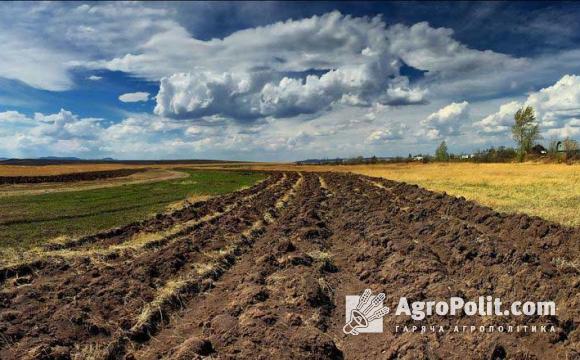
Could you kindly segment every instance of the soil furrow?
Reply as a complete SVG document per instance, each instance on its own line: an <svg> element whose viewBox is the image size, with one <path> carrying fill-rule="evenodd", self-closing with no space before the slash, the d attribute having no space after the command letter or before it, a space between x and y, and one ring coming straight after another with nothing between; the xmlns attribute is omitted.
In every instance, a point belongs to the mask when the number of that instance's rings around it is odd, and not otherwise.
<svg viewBox="0 0 580 360"><path fill-rule="evenodd" d="M115 339L104 348L104 358L117 358L125 354L129 345L136 345L147 342L150 338L163 324L167 324L172 311L181 307L193 296L203 291L207 292L213 289L213 283L225 274L236 263L236 259L244 253L264 232L267 224L272 223L293 196L303 180L300 175L291 188L275 197L276 201L270 204L262 213L261 217L252 222L251 226L245 230L238 233L232 233L225 246L205 254L207 262L197 262L189 272L177 278L168 280L163 287L159 288L153 301L145 305L129 330L117 335ZM98 345L91 344L80 350L79 356L86 357L87 351L91 353Z"/></svg>
<svg viewBox="0 0 580 360"><path fill-rule="evenodd" d="M396 194L401 193L407 199L411 199L416 203L421 203L421 207L426 210L426 216L435 215L458 219L486 234L492 234L505 239L519 239L518 243L526 239L535 239L523 245L525 247L532 245L546 249L557 243L557 239L563 239L575 246L579 246L577 241L577 229L573 229L533 216L522 214L501 214L488 207L469 201L462 197L456 197L441 193L432 192L414 185L410 185L377 178L367 178L383 185L387 189ZM534 241L539 238L540 242Z"/></svg>
<svg viewBox="0 0 580 360"><path fill-rule="evenodd" d="M297 180L298 176L294 175L286 180L283 186L276 187L258 195L253 201L221 217L202 225L182 240L171 243L152 252L145 252L134 257L113 257L102 259L73 259L69 264L60 264L54 268L44 268L41 276L25 279L23 283L16 283L0 292L1 300L9 305L15 316L10 319L5 335L18 345L9 347L17 354L38 344L46 346L42 336L36 339L27 337L34 325L41 319L45 320L49 318L53 324L64 330L57 337L63 346L78 345L74 338L80 336L90 337L109 336L117 329L128 329L132 324L127 320L143 304L154 300L156 289L177 274L192 271L196 263L204 261L208 252L215 251L225 246L229 237L242 232L263 216L262 209L273 207L279 198L290 189L292 182ZM31 341L22 343L17 341L24 337ZM41 299L36 295L43 292Z"/></svg>
<svg viewBox="0 0 580 360"><path fill-rule="evenodd" d="M325 252L326 240L330 235L325 222L327 207L325 191L321 188L317 176L306 174L302 187L285 213L269 226L253 247L215 286L210 292L201 294L192 307L178 314L170 327L161 332L158 337L136 353L135 358L152 359L159 358L190 359L209 354L219 358L339 358L340 352L329 337L324 334L329 322L328 317L333 306L332 289L326 280L327 271L337 271L331 263L330 255Z"/></svg>
<svg viewBox="0 0 580 360"><path fill-rule="evenodd" d="M263 181L247 189L243 189L223 196L202 201L198 201L171 212L163 214L159 214L153 218L137 222L121 227L62 243L52 243L45 246L46 250L54 250L69 249L89 245L96 243L100 246L112 244L117 244L127 240L131 236L140 233L149 233L162 231L167 229L176 224L201 218L240 199L251 198L257 194L279 184L286 179L286 174L274 174Z"/></svg>
<svg viewBox="0 0 580 360"><path fill-rule="evenodd" d="M0 292L0 358L5 359L195 359L207 357L222 359L366 359L370 358L393 359L536 359L553 358L572 359L580 357L580 311L579 282L580 230L523 215L505 215L464 199L431 192L413 185L351 174L328 173L276 174L252 188L216 198L132 226L107 232L64 250L81 256L43 258L19 271L13 271ZM554 301L558 307L556 316L430 316L420 321L394 314L399 299L440 301L456 295L468 301L490 294L508 304L514 301ZM360 295L365 288L388 295L384 303L392 309L383 319L384 333L344 335L345 295ZM554 333L508 332L425 333L400 331L405 326L491 326L544 325L556 328Z"/></svg>
<svg viewBox="0 0 580 360"><path fill-rule="evenodd" d="M559 258L573 261L568 252L578 254L577 245L571 240L578 236L578 230L561 228L556 233L559 246L550 248L549 257L535 252L533 246L522 247L521 243L541 243L542 236L524 237L516 230L505 241L503 237L509 231L481 233L481 227L470 226L449 214L449 206L431 206L431 198L441 200L441 195L420 190L413 186L397 184L394 193L382 191L360 178L341 179L336 175L327 175L327 181L337 194L333 208L341 213L334 218L350 220L332 231L341 233L348 243L338 248L337 252L341 254L339 266L349 270L340 277L344 284L336 289L342 300L346 294L359 294L366 287L387 293L387 299L398 299L403 296L413 300L429 299L440 300L455 296L471 299L492 294L508 303L519 299L539 301L549 299L556 301L560 310L557 317L488 317L484 318L464 317L457 318L436 316L423 321L420 325L513 325L532 324L553 325L560 330L554 334L513 333L467 334L434 334L395 333L395 327L417 323L407 317L385 316L386 334L366 335L364 339L347 337L340 344L348 358L356 358L359 347L373 342L372 350L366 353L392 358L453 358L456 353L467 353L476 358L492 358L494 353L507 353L513 357L530 358L534 354L539 358L563 356L574 353L569 326L578 318L577 300L572 289L578 286L577 278L570 276L570 268L558 268L548 259ZM336 314L337 321L333 328L340 336L340 314ZM510 223L509 216L495 215ZM465 200L450 198L450 202ZM515 214L510 221L521 217ZM472 209L478 205L468 204Z"/></svg>
<svg viewBox="0 0 580 360"><path fill-rule="evenodd" d="M124 177L148 170L147 168L141 168L137 169L123 169L74 173L57 175L37 176L0 176L0 184L25 184L36 183L59 182L71 182L107 179L119 177Z"/></svg>
<svg viewBox="0 0 580 360"><path fill-rule="evenodd" d="M21 260L15 265L11 265L0 269L0 284L13 276L27 276L42 269L51 262L45 261L49 257L57 257L54 261L66 263L66 258L83 257L90 260L96 256L109 258L118 257L128 252L160 247L168 242L184 236L198 228L204 223L213 221L238 207L251 202L257 196L278 186L282 186L287 177L283 175L270 177L274 181L265 181L251 188L243 190L224 196L225 199L218 198L197 202L186 207L168 214L162 214L153 219L134 224L59 244L50 244L45 246L46 250L38 251L31 251L26 257L43 260Z"/></svg>

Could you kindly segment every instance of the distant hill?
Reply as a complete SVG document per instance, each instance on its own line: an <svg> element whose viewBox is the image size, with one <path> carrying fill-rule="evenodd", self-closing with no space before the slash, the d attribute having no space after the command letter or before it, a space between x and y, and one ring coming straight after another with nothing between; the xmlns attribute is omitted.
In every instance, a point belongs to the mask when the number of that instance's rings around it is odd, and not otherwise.
<svg viewBox="0 0 580 360"><path fill-rule="evenodd" d="M40 160L47 160L66 161L81 161L83 160L77 157L62 157L52 156L48 156L46 157L39 157L35 159Z"/></svg>
<svg viewBox="0 0 580 360"><path fill-rule="evenodd" d="M45 156L47 157L42 157L26 159L0 157L0 161L10 160L13 161L69 161L78 162L91 161L117 161L116 159L109 157L104 158L100 159L83 159L76 157L67 157L49 156Z"/></svg>
<svg viewBox="0 0 580 360"><path fill-rule="evenodd" d="M198 160L194 159L184 160L117 160L113 158L93 159L82 159L75 157L61 157L50 156L44 157L26 159L8 158L0 158L0 162L4 165L38 166L48 165L71 164L94 164L111 163L133 165L145 165L168 164L191 164L226 163L245 163L242 161L237 161L202 159Z"/></svg>

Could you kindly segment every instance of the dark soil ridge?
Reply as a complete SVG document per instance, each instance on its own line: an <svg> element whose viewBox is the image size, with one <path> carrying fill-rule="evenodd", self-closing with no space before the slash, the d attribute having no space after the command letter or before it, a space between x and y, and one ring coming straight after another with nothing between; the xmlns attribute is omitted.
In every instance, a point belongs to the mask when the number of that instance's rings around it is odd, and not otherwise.
<svg viewBox="0 0 580 360"><path fill-rule="evenodd" d="M326 279L328 273L337 273L339 269L328 263L332 260L320 258L319 253L329 248L327 241L331 235L326 222L326 215L328 211L328 193L320 191L317 177L306 175L304 182L286 211L264 231L264 235L257 239L251 252L241 256L233 269L226 274L210 289L189 303L184 304L185 310L175 315L167 327L155 337L155 343L142 344L133 355L139 359L195 359L212 349L216 350L218 358L272 358L339 359L343 357L342 353L325 333L328 329L331 313L334 308L333 293ZM199 343L207 344L204 349L195 347ZM270 353L271 357L263 356Z"/></svg>
<svg viewBox="0 0 580 360"><path fill-rule="evenodd" d="M128 176L149 170L146 168L141 168L137 169L122 169L97 171L70 173L57 175L35 176L0 176L0 185L9 184L30 184L43 183L66 182L88 181L95 180L101 180Z"/></svg>
<svg viewBox="0 0 580 360"><path fill-rule="evenodd" d="M222 196L200 201L196 201L178 210L167 213L160 213L149 219L138 221L122 226L62 243L51 243L44 245L45 249L52 250L72 249L90 244L97 243L101 246L105 243L108 244L117 244L126 240L136 233L143 232L156 232L165 230L177 223L184 222L203 217L211 212L224 207L237 199L252 196L264 190L282 180L282 173L276 173L271 175L265 180L251 187L233 192Z"/></svg>
<svg viewBox="0 0 580 360"><path fill-rule="evenodd" d="M425 299L447 299L453 295L475 300L478 296L491 295L501 298L505 304L518 300L544 301L553 300L558 306L557 316L551 317L437 317L429 318L418 325L446 325L554 325L558 331L554 334L497 333L483 334L393 334L396 326L412 326L418 323L407 317L385 316L385 332L378 341L364 337L354 338L335 333L344 339L338 345L348 354L353 354L359 346L369 347L367 355L385 358L460 358L489 359L500 353L511 359L577 358L579 345L578 270L568 264L579 259L580 230L559 225L534 217L502 214L464 199L428 191L419 187L386 180L354 176L346 180L329 174L326 181L335 192L336 223L346 243L331 242L339 245L337 250L348 263L352 278L342 277L344 291L337 289L340 310L344 309L344 294L357 293L347 289L371 287L375 292L383 291L392 299L391 310L400 296L406 296L410 301ZM388 190L371 185L368 180L382 183ZM333 325L339 330L341 319ZM335 319L345 314L336 314Z"/></svg>
<svg viewBox="0 0 580 360"><path fill-rule="evenodd" d="M139 319L129 331L117 336L117 338L107 345L103 357L109 359L115 359L125 355L130 341L134 342L133 346L147 342L155 335L161 326L170 324L170 316L172 312L183 307L195 296L203 292L211 291L214 287L214 283L222 277L238 261L239 257L251 250L255 242L265 233L268 226L276 222L282 211L295 196L294 189L298 183L297 181L294 187L277 196L276 201L263 213L261 218L254 221L248 229L238 234L231 234L232 238L228 243L228 252L224 248L218 249L219 256L213 259L215 264L200 274L188 274L185 282L168 297L164 298L160 304L156 304L156 311L150 311L147 317Z"/></svg>
<svg viewBox="0 0 580 360"><path fill-rule="evenodd" d="M29 282L23 287L17 285L21 280L11 283L13 291L0 293L0 303L15 300L22 313L11 321L21 324L2 334L10 342L20 341L24 334L18 329L47 321L59 331L59 335L51 332L18 342L18 357L25 356L30 349L44 350L44 344L55 336L61 339L61 344L82 344L79 335L90 341L130 329L134 318L140 313L143 304L154 300L156 291L172 278L195 271L195 266L210 261L207 254L220 249L228 244L226 239L242 232L255 221L262 218L264 209L270 208L290 187L298 176L290 176L281 184L259 193L254 200L221 217L205 223L188 234L165 245L135 254L116 255L94 260L86 257L74 258L65 263L55 261L23 281ZM45 292L48 297L38 296L39 292Z"/></svg>
<svg viewBox="0 0 580 360"><path fill-rule="evenodd" d="M228 204L240 205L267 189L280 183L283 176L279 173L275 173L263 181L249 188L240 190L223 196L193 203L181 209L168 213L158 214L153 218L135 222L124 226L108 230L62 243L50 243L43 246L48 252L69 249L74 250L91 246L98 242L100 248L123 243L138 233L153 233L165 230L176 224L202 218L213 212L223 211ZM36 271L42 270L46 266L51 264L45 258L27 263L0 268L0 284L13 277L20 277L29 275ZM160 246L164 242L185 235L195 229L193 228L187 228L169 237L147 244L146 248ZM204 224L197 224L196 229ZM54 253L54 257L58 257L58 253Z"/></svg>
<svg viewBox="0 0 580 360"><path fill-rule="evenodd" d="M260 192L248 202L182 236L138 253L119 253L111 257L79 258L65 263L48 259L48 265L4 282L0 295L0 359L66 359L78 355L127 359L195 359L210 356L221 359L247 358L258 359L374 359L516 359L579 358L580 282L576 259L580 258L580 229L561 226L535 217L502 214L464 199L432 192L407 184L350 174L306 173L301 181L296 173ZM433 317L417 322L405 316L386 315L383 334L343 335L345 295L359 294L366 288L387 294L387 305L394 309L399 298L440 300L459 295L468 301L487 294L500 297L505 304L515 301L556 301L557 316L513 317ZM553 325L557 333L395 333L395 326L438 325L450 326ZM160 289L178 279L191 280L161 304L159 313L142 314L146 304L154 304ZM263 224L248 242L239 236L252 230L257 223ZM237 194L225 204L240 200Z"/></svg>

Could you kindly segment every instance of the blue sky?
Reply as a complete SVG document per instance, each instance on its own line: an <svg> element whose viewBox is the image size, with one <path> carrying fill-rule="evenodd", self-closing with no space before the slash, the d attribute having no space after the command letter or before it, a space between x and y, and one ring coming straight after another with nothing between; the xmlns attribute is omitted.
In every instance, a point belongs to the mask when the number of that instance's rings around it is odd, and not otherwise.
<svg viewBox="0 0 580 360"><path fill-rule="evenodd" d="M544 141L580 135L580 3L534 2L402 2L329 2L141 3L24 2L0 4L0 120L0 157L75 156L86 158L152 159L197 158L261 160L294 160L313 157L388 156L431 151L445 139L453 152L469 152L492 145L511 145L509 127L516 109L525 105L535 106Z"/></svg>

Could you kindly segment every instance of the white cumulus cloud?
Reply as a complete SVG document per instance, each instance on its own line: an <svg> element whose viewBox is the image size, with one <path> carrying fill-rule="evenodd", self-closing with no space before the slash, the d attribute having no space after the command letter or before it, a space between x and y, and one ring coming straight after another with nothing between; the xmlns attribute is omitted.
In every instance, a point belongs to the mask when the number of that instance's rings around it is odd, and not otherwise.
<svg viewBox="0 0 580 360"><path fill-rule="evenodd" d="M325 110L336 104L346 104L352 106L369 106L376 102L389 105L419 104L425 102L426 90L410 86L408 79L399 74L400 63L395 55L389 52L385 24L380 17L370 18L356 18L334 12L301 20L281 22L269 26L235 32L224 39L204 42L191 39L180 48L192 51L186 58L193 62L186 67L200 69L162 77L155 112L160 115L171 117L196 117L217 114L239 119L266 117L289 117L301 114L310 114ZM149 52L145 51L141 56L117 59L107 65L118 63L127 71L141 72L143 76L155 77L155 71L149 72L147 67ZM312 74L313 69L321 73Z"/></svg>
<svg viewBox="0 0 580 360"><path fill-rule="evenodd" d="M100 59L119 56L146 43L151 36L180 26L170 18L170 11L160 8L149 7L143 4L135 3L68 4L52 2L22 3L13 2L0 4L0 41L2 48L0 55L0 77L20 81L35 88L53 91L69 90L75 86L71 72L75 67Z"/></svg>
<svg viewBox="0 0 580 360"><path fill-rule="evenodd" d="M474 127L484 134L489 134L508 133L514 121L513 118L515 113L520 107L531 106L535 109L536 116L541 132L548 137L556 137L575 136L580 134L580 76L574 75L565 75L553 85L529 94L526 100L522 102L513 101L502 105L498 112L489 115L474 124Z"/></svg>
<svg viewBox="0 0 580 360"><path fill-rule="evenodd" d="M401 24L394 25L387 30L387 36L391 53L398 54L405 63L418 69L428 70L427 77L447 78L466 75L470 73L486 72L492 69L518 67L526 64L526 60L514 58L508 55L494 52L489 50L483 51L472 49L453 39L454 30L447 28L433 28L426 22L422 22L409 26Z"/></svg>
<svg viewBox="0 0 580 360"><path fill-rule="evenodd" d="M128 103L139 102L145 102L149 100L149 95L151 95L147 92L136 92L132 93L126 93L119 96L119 100L122 102Z"/></svg>
<svg viewBox="0 0 580 360"><path fill-rule="evenodd" d="M373 131L367 138L366 142L370 144L381 144L389 141L402 139L407 128L404 124L398 123L394 123L388 125L381 129Z"/></svg>
<svg viewBox="0 0 580 360"><path fill-rule="evenodd" d="M0 112L0 123L7 124L7 123L18 124L25 124L29 123L29 120L27 116L18 112L19 111L8 110L10 111Z"/></svg>
<svg viewBox="0 0 580 360"><path fill-rule="evenodd" d="M492 134L504 133L510 130L514 122L514 115L521 106L520 102L514 101L501 105L499 111L493 114L487 116L474 124L474 127L478 129L483 133Z"/></svg>
<svg viewBox="0 0 580 360"><path fill-rule="evenodd" d="M459 135L461 126L465 124L469 117L469 103L464 101L460 103L454 102L446 106L431 114L425 119L421 121L421 133L431 139L438 139L443 137Z"/></svg>
<svg viewBox="0 0 580 360"><path fill-rule="evenodd" d="M375 103L390 105L426 104L427 88L436 84L457 83L467 79L474 79L471 83L462 85L476 88L485 84L490 72L501 73L525 69L530 61L487 50L483 51L470 48L453 39L453 30L446 28L434 28L424 22L409 26L399 24L388 27L380 17L371 18L346 16L337 11L305 19L280 22L268 26L238 31L220 40L200 41L191 37L184 31L172 32L171 42L166 36L152 39L140 54L130 54L99 65L110 69L134 72L146 78L162 78L156 109L157 114L170 117L184 118L215 114L244 119L268 116L283 117L314 113L332 108L336 104L355 106L369 106ZM408 78L400 75L400 68L403 63L425 71L425 78L418 82L424 86L410 85ZM159 72L170 70L152 66L163 58L164 63L181 64L175 68L195 69L168 75ZM168 42L176 44L176 53L169 53L160 47ZM443 135L443 129L431 128L430 134L437 137ZM307 74L313 70L320 70L321 74Z"/></svg>

